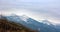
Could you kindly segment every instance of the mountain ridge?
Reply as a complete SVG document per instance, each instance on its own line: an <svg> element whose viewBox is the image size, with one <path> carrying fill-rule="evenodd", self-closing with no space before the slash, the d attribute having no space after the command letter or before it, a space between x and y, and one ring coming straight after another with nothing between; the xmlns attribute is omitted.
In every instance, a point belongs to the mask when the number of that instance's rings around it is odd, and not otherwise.
<svg viewBox="0 0 60 32"><path fill-rule="evenodd" d="M20 24L13 22L15 21L11 21L11 23L6 17L2 16L1 15L0 22L0 32L36 32L36 31L28 28L19 23Z"/></svg>
<svg viewBox="0 0 60 32"><path fill-rule="evenodd" d="M20 16L16 15L11 16L13 15L9 16L6 16L7 19L13 21L17 23L20 23L25 26L34 30L36 30L40 32L57 32L54 26L54 24L53 26L50 22L50 25L39 22L29 17L28 17L27 21L21 20L25 17L21 17L23 18L21 19Z"/></svg>

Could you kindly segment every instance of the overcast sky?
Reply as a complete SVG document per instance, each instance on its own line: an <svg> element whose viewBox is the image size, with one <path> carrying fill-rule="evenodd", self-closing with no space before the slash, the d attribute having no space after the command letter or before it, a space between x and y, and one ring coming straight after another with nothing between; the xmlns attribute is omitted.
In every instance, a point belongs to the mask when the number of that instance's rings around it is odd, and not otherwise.
<svg viewBox="0 0 60 32"><path fill-rule="evenodd" d="M0 15L2 13L3 14L7 14L14 13L20 15L22 15L23 14L35 19L39 21L39 20L46 19L52 22L53 23L60 23L60 0L0 0Z"/></svg>

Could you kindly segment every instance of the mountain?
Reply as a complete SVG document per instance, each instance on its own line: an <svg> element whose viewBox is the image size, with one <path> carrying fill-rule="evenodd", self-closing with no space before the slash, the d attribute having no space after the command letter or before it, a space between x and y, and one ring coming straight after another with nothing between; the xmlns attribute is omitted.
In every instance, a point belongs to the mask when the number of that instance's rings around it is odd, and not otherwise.
<svg viewBox="0 0 60 32"><path fill-rule="evenodd" d="M0 22L0 32L37 32L37 31L30 29L26 27L19 23L19 24L13 21L9 21L6 17L2 16L1 15Z"/></svg>
<svg viewBox="0 0 60 32"><path fill-rule="evenodd" d="M46 24L42 23L39 22L33 19L29 18L28 21L30 23L29 26L30 27L39 31L40 32L56 32L54 27L51 25Z"/></svg>
<svg viewBox="0 0 60 32"><path fill-rule="evenodd" d="M56 30L59 32L60 32L60 24L56 24L58 25L55 25Z"/></svg>
<svg viewBox="0 0 60 32"><path fill-rule="evenodd" d="M33 19L29 17L24 15L22 16L14 15L10 15L12 16L5 16L9 21L13 21L17 23L19 23L31 29L36 30L39 32L57 32L55 28L51 23L46 20L43 21L46 21L43 23L42 23ZM44 23L46 22L46 23L48 23L51 25L45 24Z"/></svg>
<svg viewBox="0 0 60 32"><path fill-rule="evenodd" d="M47 20L42 20L42 23L46 24L51 25L51 24L52 23Z"/></svg>
<svg viewBox="0 0 60 32"><path fill-rule="evenodd" d="M60 25L57 25L56 28L60 30Z"/></svg>

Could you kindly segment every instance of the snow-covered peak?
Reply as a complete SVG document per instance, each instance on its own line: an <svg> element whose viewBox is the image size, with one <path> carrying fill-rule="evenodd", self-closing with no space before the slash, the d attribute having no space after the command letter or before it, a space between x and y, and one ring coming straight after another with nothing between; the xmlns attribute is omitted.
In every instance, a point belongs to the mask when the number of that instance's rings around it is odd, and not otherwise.
<svg viewBox="0 0 60 32"><path fill-rule="evenodd" d="M12 14L9 16L8 17L15 19L19 19L23 21L27 22L27 19L29 19L29 17L25 15L20 15Z"/></svg>
<svg viewBox="0 0 60 32"><path fill-rule="evenodd" d="M24 15L20 16L20 18L26 22L28 22L26 21L30 18L28 16Z"/></svg>

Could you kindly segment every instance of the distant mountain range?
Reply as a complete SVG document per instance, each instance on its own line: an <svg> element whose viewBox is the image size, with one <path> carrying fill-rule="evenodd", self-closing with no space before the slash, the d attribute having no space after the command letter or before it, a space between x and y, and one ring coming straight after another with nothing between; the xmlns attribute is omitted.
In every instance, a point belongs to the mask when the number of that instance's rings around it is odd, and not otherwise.
<svg viewBox="0 0 60 32"><path fill-rule="evenodd" d="M36 30L39 32L56 32L60 32L60 31L57 30L59 29L56 29L54 25L49 22L48 20L44 20L41 22L35 20L27 16L23 15L24 16L19 16L14 14L14 15L7 16L3 16L6 17L9 21L13 21L19 24L19 23L31 29Z"/></svg>

